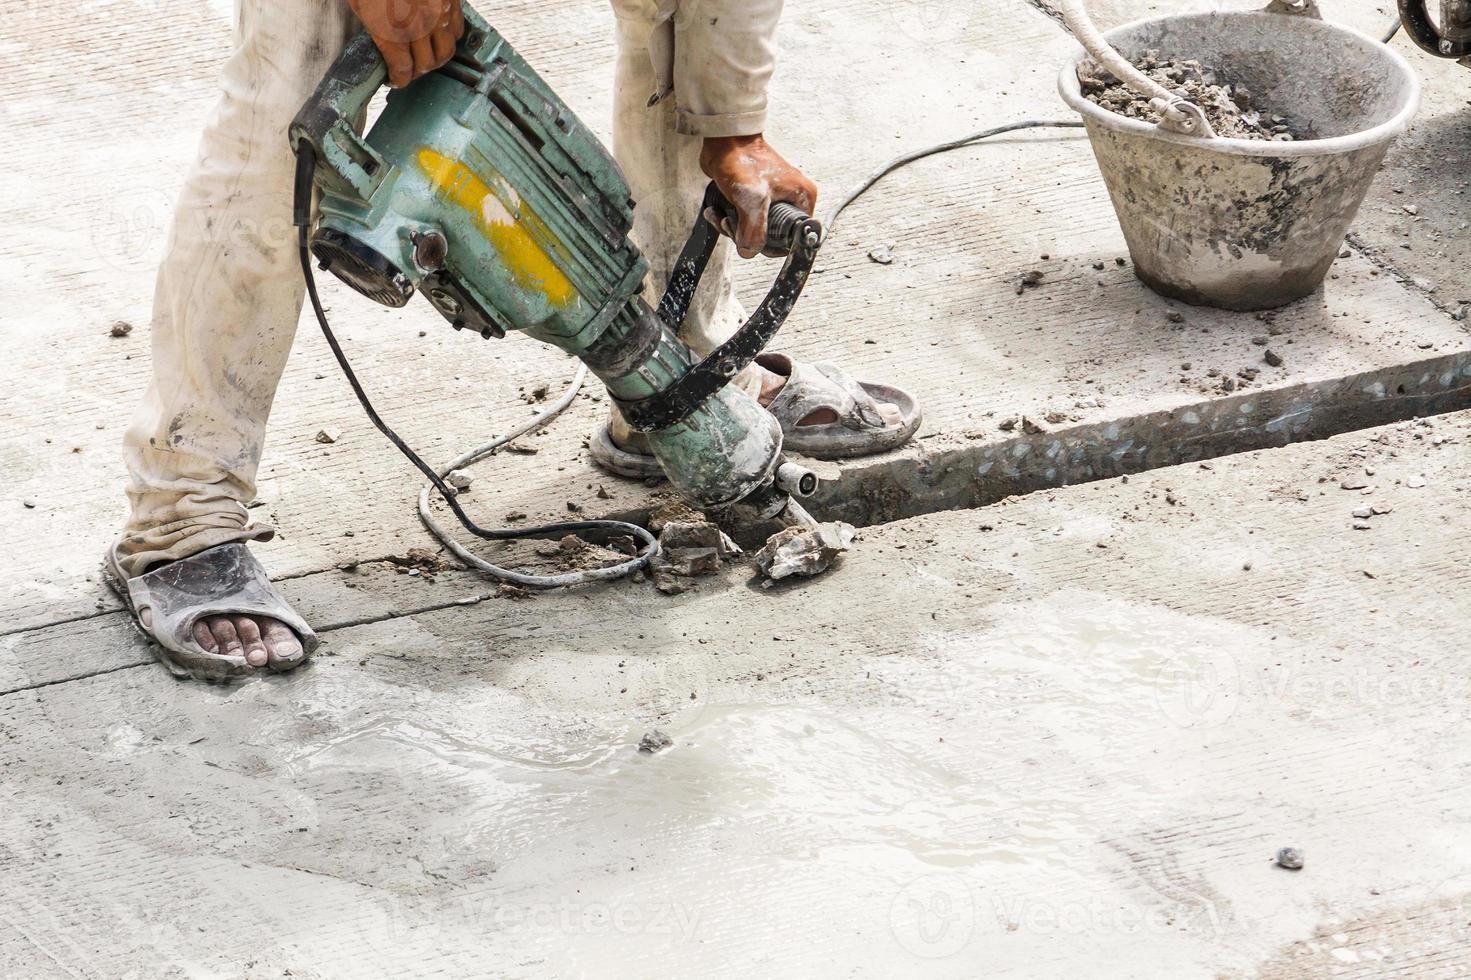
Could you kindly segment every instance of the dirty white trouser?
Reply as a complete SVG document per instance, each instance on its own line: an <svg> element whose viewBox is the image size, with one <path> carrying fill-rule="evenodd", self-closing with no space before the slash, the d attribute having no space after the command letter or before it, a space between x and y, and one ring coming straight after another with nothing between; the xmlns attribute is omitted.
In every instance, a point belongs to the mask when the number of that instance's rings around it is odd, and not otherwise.
<svg viewBox="0 0 1471 980"><path fill-rule="evenodd" d="M269 539L275 529L252 523L245 505L252 499L268 418L298 322L304 294L291 219L293 162L286 137L289 123L357 27L344 0L237 0L233 52L223 71L221 96L203 134L197 160L178 201L167 254L158 274L152 322L152 382L124 442L131 514L115 549L125 575L138 575L158 561L181 558L224 542ZM697 165L702 135L736 135L762 131L770 63L770 38L782 0L694 0L702 16L682 19L675 0L613 0L619 28L613 147L638 203L634 234L653 264L649 294L657 296L696 216L706 179ZM701 354L727 338L743 316L732 292L729 242L723 240L691 309L682 337ZM719 46L715 26L723 18L735 43ZM675 96L648 103L673 87Z"/></svg>

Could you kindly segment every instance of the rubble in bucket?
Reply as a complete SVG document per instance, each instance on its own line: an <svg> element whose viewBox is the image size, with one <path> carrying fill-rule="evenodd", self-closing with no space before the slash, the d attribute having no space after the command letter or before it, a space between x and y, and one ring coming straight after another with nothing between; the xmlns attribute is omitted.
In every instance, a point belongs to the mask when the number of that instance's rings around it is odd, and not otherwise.
<svg viewBox="0 0 1471 980"><path fill-rule="evenodd" d="M1162 59L1158 50L1149 50L1133 64L1152 80L1200 107L1218 136L1228 138L1289 142L1301 138L1311 138L1311 134L1296 131L1286 118L1255 104L1255 95L1243 84L1227 82L1219 78L1217 70L1194 59ZM1148 97L1137 92L1091 60L1079 66L1078 75L1084 96L1101 107L1126 117L1151 122L1157 121L1159 114Z"/></svg>

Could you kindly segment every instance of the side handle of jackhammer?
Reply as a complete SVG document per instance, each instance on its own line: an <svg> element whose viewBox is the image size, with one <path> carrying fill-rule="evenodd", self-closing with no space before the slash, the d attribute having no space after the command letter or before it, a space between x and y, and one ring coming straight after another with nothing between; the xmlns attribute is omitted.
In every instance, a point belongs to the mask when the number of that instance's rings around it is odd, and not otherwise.
<svg viewBox="0 0 1471 980"><path fill-rule="evenodd" d="M319 180L335 192L354 195L361 199L369 198L388 170L386 162L358 133L358 122L364 115L371 98L387 82L387 71L375 44L366 31L359 31L346 45L341 55L294 119L289 129L290 145L296 152L304 140L312 147L318 164Z"/></svg>
<svg viewBox="0 0 1471 980"><path fill-rule="evenodd" d="M662 393L634 402L620 402L620 407L631 427L644 431L663 428L683 420L728 383L764 349L784 323L805 286L822 241L821 223L787 203L774 204L768 216L768 250L785 252L786 258L770 290L745 323L727 340ZM713 182L709 186L691 234L672 271L667 288L656 313L670 329L678 329L686 317L692 299L712 255L720 233L703 215L708 208L723 216L735 211Z"/></svg>

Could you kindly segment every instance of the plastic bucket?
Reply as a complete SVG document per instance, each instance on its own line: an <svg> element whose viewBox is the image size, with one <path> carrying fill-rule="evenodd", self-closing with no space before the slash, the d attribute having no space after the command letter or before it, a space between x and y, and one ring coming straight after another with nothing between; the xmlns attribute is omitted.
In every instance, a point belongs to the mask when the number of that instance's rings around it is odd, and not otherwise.
<svg viewBox="0 0 1471 980"><path fill-rule="evenodd" d="M1183 136L1106 110L1083 97L1077 71L1088 56L1081 52L1060 74L1062 99L1082 115L1139 278L1159 293L1194 304L1237 310L1276 308L1308 295L1322 283L1393 139L1406 130L1420 102L1419 81L1405 60L1384 44L1352 30L1301 15L1249 12L1172 16L1133 23L1106 33L1107 40L1131 61L1154 49L1163 58L1197 59L1227 81L1247 85L1257 105L1282 116L1314 138L1280 142Z"/></svg>

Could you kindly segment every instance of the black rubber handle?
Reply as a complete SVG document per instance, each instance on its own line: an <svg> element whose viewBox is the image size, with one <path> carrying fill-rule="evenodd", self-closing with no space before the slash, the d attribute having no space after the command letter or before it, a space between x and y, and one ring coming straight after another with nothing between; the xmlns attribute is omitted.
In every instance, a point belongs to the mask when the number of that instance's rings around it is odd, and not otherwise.
<svg viewBox="0 0 1471 980"><path fill-rule="evenodd" d="M778 257L787 255L795 246L794 238L803 222L811 220L811 216L789 202L775 202L769 207L766 239L763 250L766 254ZM738 227L739 215L735 207L712 182L707 189L705 206L714 209L718 215L727 220L731 229Z"/></svg>
<svg viewBox="0 0 1471 980"><path fill-rule="evenodd" d="M789 204L776 206L790 210L777 213L774 224L790 244L782 269L762 302L734 335L663 392L637 401L618 403L631 428L641 431L659 430L684 420L744 369L766 346L782 326L801 293L812 268L822 240L820 223ZM669 328L677 330L685 318L694 293L712 255L720 234L702 215L707 207L724 214L729 204L712 181L690 237L676 263L657 313Z"/></svg>

